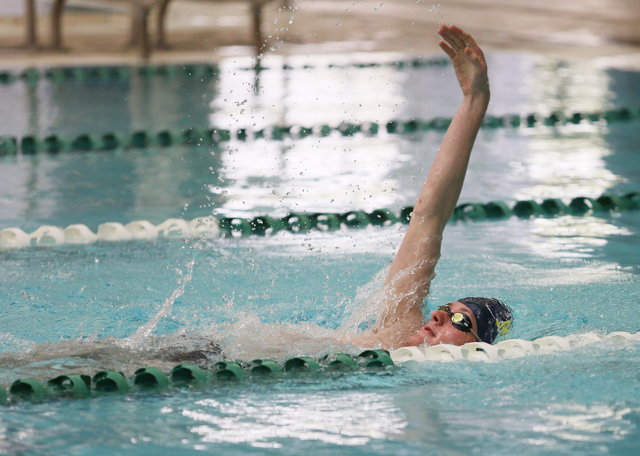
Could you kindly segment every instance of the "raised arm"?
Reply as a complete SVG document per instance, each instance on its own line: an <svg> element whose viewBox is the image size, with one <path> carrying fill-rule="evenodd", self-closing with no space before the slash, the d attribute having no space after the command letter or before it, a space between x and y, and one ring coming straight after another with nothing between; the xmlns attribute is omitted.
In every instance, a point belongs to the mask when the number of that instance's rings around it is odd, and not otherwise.
<svg viewBox="0 0 640 456"><path fill-rule="evenodd" d="M397 254L390 267L385 283L384 298L387 305L371 342L376 340L386 346L402 344L404 336L408 337L423 323L422 303L428 293L440 252L443 231L457 203L464 180L472 148L486 111L490 97L486 63L482 51L471 36L457 27L441 25L438 32L442 38L440 46L452 60L454 70L463 93L463 100L446 133L414 208L410 224Z"/></svg>

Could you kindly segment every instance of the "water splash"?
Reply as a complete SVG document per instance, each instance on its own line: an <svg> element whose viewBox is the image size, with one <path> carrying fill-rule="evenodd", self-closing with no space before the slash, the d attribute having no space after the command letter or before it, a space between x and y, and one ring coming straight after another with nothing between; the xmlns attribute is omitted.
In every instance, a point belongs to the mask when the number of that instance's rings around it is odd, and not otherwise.
<svg viewBox="0 0 640 456"><path fill-rule="evenodd" d="M315 324L303 322L291 323L266 323L255 313L244 313L239 311L236 319L232 322L219 325L212 325L207 333L218 338L222 345L226 357L230 359L244 359L267 358L281 361L290 356L298 356L303 355L317 357L333 352L357 353L357 349L351 345L340 342L336 337L336 331L328 328L324 328Z"/></svg>
<svg viewBox="0 0 640 456"><path fill-rule="evenodd" d="M435 9L440 7L440 4L434 4L430 7L429 12L435 11L440 15L440 19L438 22L438 24L444 24L444 17L442 11L438 10L440 9Z"/></svg>
<svg viewBox="0 0 640 456"><path fill-rule="evenodd" d="M159 322L161 320L169 314L176 299L184 293L185 287L191 280L195 261L191 259L186 264L187 273L182 278L178 280L178 287L174 290L170 296L166 298L159 311L146 323L138 328L134 335L124 340L126 346L133 347L141 346L144 341L149 337Z"/></svg>

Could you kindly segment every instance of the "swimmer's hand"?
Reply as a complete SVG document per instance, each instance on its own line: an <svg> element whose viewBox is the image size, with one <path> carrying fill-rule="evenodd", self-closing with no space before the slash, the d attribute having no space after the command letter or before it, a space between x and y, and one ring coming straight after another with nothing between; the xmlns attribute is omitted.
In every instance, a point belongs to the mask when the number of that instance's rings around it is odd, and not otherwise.
<svg viewBox="0 0 640 456"><path fill-rule="evenodd" d="M490 93L487 72L487 66L483 52L471 36L456 26L441 25L438 31L443 40L439 42L440 46L451 59L455 70L455 72L464 96L477 96L479 95L489 97Z"/></svg>

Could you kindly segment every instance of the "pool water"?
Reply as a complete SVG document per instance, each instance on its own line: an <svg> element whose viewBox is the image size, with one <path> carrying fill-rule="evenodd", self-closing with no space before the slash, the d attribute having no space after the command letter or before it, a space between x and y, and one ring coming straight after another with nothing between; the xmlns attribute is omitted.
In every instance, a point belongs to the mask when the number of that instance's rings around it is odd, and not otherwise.
<svg viewBox="0 0 640 456"><path fill-rule="evenodd" d="M425 363L378 371L293 376L279 379L78 400L19 402L3 408L0 417L0 452L11 454L195 454L202 451L232 454L573 454L637 454L640 444L639 345L606 341L567 352L486 363ZM331 336L366 311L366 298L377 287L402 238L405 226L396 226L215 240L156 240L0 251L2 290L0 321L0 385L30 376L45 380L70 371L91 374L108 367L130 374L141 365L157 365L167 370L176 363L153 355L161 350L198 349L215 340L231 359L273 358L279 361L294 355L320 356L339 351L358 353L357 349L339 343ZM399 208L413 203L443 135L438 131L409 135L307 137L303 139L234 141L221 145L2 157L0 228L15 226L29 232L44 224L62 226L83 222L95 231L100 223L146 219L157 224L170 217L283 215L290 211L341 212L356 209ZM452 116L460 97L450 67L394 68L331 68L327 65L361 61L387 62L410 57L398 54L339 55L268 58L258 79L247 60L231 58L220 62L218 76L202 79L136 78L120 82L17 83L0 85L1 104L14 107L0 111L0 135L95 134L200 127L260 129L273 124L311 125ZM531 340L548 335L640 331L634 316L639 293L640 213L631 211L587 216L450 223L428 307L471 295L498 296L513 306L518 319L509 337ZM638 121L528 129L484 129L479 136L460 202L481 202L588 196L639 191ZM493 97L489 114L583 112L640 105L639 74L579 62L560 62L535 56L489 55Z"/></svg>

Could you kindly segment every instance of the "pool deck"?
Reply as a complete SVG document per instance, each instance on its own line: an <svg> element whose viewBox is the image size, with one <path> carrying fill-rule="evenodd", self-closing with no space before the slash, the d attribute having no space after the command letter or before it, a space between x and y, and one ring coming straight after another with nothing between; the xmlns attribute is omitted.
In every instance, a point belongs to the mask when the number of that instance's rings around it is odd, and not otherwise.
<svg viewBox="0 0 640 456"><path fill-rule="evenodd" d="M640 70L640 3L636 0L559 0L543 3L537 0L440 0L441 4L413 0L337 1L289 0L296 7L293 13L277 1L267 6L263 16L264 34L268 37L267 53L296 54L347 52L400 51L418 55L437 51L437 39L433 36L439 20L455 23L472 32L487 51L506 51L536 54L565 59L591 59L608 66ZM97 10L95 0L69 0L71 6L63 13L63 33L66 50L54 52L46 48L49 39L48 16L38 16L39 49L29 49L24 46L26 34L23 17L0 17L0 68L22 68L32 66L107 64L133 64L145 62L138 50L127 45L130 19L126 9L113 7L113 3L102 2L103 8ZM209 62L233 55L251 55L255 52L251 44L248 2L219 2L203 0L175 0L168 9L167 32L170 48L154 50L148 61L152 63ZM153 35L153 20L150 29Z"/></svg>

